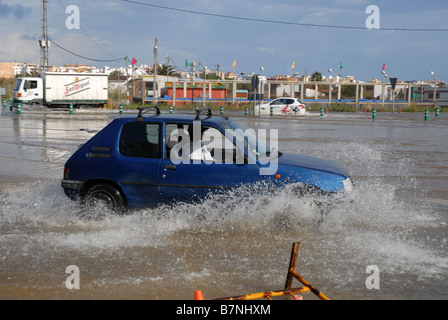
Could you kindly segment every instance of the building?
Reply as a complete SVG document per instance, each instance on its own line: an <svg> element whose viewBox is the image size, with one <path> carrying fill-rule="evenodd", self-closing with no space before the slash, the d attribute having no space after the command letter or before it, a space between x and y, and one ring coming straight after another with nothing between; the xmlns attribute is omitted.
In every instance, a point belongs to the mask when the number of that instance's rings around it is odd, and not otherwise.
<svg viewBox="0 0 448 320"><path fill-rule="evenodd" d="M11 62L2 62L4 63L0 63L0 78L13 78L14 76L15 64L17 63Z"/></svg>
<svg viewBox="0 0 448 320"><path fill-rule="evenodd" d="M2 62L4 63L0 63L0 78L12 78L19 75L23 75L27 74L30 75L35 74L39 71L38 66L37 64L30 63L8 62Z"/></svg>
<svg viewBox="0 0 448 320"><path fill-rule="evenodd" d="M89 65L83 64L78 64L74 65L64 65L63 67L59 67L57 71L58 72L86 73L99 73L99 70L96 68Z"/></svg>
<svg viewBox="0 0 448 320"><path fill-rule="evenodd" d="M220 99L222 100L226 98L228 89L224 83L217 83L207 82L204 88L204 82L190 82L184 81L186 82L176 82L175 95L176 99L202 99L205 95L206 99ZM167 96L170 98L174 98L174 87L173 89L174 82L165 82L165 89L162 89L163 96Z"/></svg>

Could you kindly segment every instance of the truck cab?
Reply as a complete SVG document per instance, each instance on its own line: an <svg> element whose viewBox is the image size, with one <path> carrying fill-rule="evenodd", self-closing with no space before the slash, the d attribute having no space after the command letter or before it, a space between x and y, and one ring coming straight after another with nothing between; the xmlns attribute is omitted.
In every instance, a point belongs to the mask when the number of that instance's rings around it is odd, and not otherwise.
<svg viewBox="0 0 448 320"><path fill-rule="evenodd" d="M43 79L36 77L23 77L16 80L15 86L13 92L13 103L16 107L18 103L25 104L34 105L39 104L43 104Z"/></svg>

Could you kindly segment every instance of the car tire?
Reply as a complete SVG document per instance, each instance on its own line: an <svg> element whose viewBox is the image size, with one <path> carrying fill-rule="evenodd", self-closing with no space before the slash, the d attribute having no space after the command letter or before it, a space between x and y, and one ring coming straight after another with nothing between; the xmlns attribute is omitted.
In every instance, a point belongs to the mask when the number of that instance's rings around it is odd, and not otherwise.
<svg viewBox="0 0 448 320"><path fill-rule="evenodd" d="M84 212L90 214L100 214L100 215L109 213L116 214L120 214L124 213L125 205L123 197L118 189L106 183L97 183L88 188L86 192L82 195L81 200L81 204Z"/></svg>

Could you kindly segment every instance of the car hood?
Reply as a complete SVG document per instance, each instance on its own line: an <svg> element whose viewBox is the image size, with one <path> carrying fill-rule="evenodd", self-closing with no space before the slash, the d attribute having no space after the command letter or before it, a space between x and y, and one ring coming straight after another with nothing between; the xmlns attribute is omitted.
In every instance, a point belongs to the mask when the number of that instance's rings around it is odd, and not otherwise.
<svg viewBox="0 0 448 320"><path fill-rule="evenodd" d="M344 168L333 161L325 160L308 156L293 154L286 153L282 153L278 159L278 164L280 165L296 167L304 168L326 172L340 175L346 177L350 176L348 171Z"/></svg>

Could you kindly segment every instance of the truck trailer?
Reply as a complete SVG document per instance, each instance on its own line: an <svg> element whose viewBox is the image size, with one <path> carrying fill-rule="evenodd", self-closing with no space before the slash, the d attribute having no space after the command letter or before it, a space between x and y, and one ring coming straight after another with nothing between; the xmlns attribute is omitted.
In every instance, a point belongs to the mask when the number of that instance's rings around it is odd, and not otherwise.
<svg viewBox="0 0 448 320"><path fill-rule="evenodd" d="M86 107L90 106L99 107L103 107L108 102L108 78L107 74L97 73L70 73L48 72L38 73L38 77L22 77L17 79L15 85L13 93L13 105L17 107L18 103L32 105L43 105L49 107L67 107L71 104L75 107Z"/></svg>

